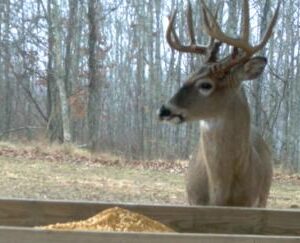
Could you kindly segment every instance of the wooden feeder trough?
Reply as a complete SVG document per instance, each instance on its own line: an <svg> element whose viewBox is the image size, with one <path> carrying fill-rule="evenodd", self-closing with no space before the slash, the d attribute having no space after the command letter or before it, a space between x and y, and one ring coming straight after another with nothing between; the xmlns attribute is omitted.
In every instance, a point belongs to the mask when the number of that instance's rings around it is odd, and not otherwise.
<svg viewBox="0 0 300 243"><path fill-rule="evenodd" d="M15 200L9 199L2 199L0 202L0 243L75 243L79 242L88 243L155 243L159 242L170 243L176 243L180 242L189 243L274 243L300 242L300 210L283 210L261 209L216 207L159 206L153 205L115 204L83 202L56 201ZM94 215L105 209L117 206L145 215L166 225L179 233L123 233L107 232L85 231L52 231L33 228L35 226L53 224L59 222L66 222L85 219Z"/></svg>

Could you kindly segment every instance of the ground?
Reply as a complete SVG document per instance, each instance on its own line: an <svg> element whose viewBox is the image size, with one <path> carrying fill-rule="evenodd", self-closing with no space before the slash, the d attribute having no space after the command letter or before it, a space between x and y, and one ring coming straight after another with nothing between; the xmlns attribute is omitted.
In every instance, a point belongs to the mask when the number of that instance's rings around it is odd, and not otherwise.
<svg viewBox="0 0 300 243"><path fill-rule="evenodd" d="M70 146L26 145L17 145L5 143L0 143L0 198L15 198L48 199L81 200L113 202L122 202L156 204L186 204L184 185L184 173L187 162L183 161L170 162L166 161L127 161L115 156L100 154L92 156L88 153ZM268 207L275 208L298 208L300 204L300 174L288 174L276 171L273 181Z"/></svg>

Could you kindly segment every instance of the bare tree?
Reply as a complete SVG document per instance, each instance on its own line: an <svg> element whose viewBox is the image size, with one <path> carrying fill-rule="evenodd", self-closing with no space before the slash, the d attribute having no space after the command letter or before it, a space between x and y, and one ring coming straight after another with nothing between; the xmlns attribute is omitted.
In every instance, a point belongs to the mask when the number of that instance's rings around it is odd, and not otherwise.
<svg viewBox="0 0 300 243"><path fill-rule="evenodd" d="M89 56L88 58L89 82L88 115L88 138L90 146L92 151L96 151L99 140L98 134L100 122L99 123L100 115L100 95L102 83L103 81L101 75L101 67L97 58L97 53L99 53L99 49L97 48L101 39L98 22L97 16L101 14L101 4L96 0L88 0L88 13L89 29L88 50ZM103 58L103 56L100 57Z"/></svg>
<svg viewBox="0 0 300 243"><path fill-rule="evenodd" d="M11 129L12 115L13 96L12 94L14 90L13 89L13 81L11 77L10 67L11 59L10 35L11 15L11 5L10 0L5 0L4 3L4 47L3 45L4 53L4 72L5 92L5 103L4 108L5 106L4 115L4 130L7 131ZM4 138L8 139L9 133L6 133L6 134Z"/></svg>
<svg viewBox="0 0 300 243"><path fill-rule="evenodd" d="M24 1L10 0L3 0L0 5L0 71L2 75L0 79L0 133L3 140L17 136L35 139L47 132L50 141L71 141L80 144L90 144L93 150L109 150L129 157L150 159L163 158L173 159L178 158L186 159L192 152L192 148L198 141L199 127L195 124L179 127L169 127L158 123L155 115L160 103L164 101L181 85L181 81L199 66L203 58L171 52L164 39L165 24L168 16L172 9L186 6L187 0L175 0L163 2L159 0L123 1L94 0L86 1L28 0ZM299 169L300 133L299 112L297 108L300 104L299 68L300 45L299 32L299 1L282 1L278 24L274 31L274 37L260 54L268 56L269 64L261 80L253 84L245 83L245 88L252 106L254 124L262 130L264 135L272 144L278 163L293 170ZM228 1L204 0L214 12L219 4L218 20L222 25L222 29L236 37L237 29L241 24L241 1L236 0ZM259 1L249 0L253 37L253 43L264 34L267 21L277 2L268 0ZM186 43L185 12L178 14L178 37ZM200 30L195 37L199 43L205 43L208 39ZM198 15L194 22L196 29L201 29L204 19ZM195 0L190 0L195 12L201 12L201 5ZM220 51L221 56L231 49L222 44Z"/></svg>

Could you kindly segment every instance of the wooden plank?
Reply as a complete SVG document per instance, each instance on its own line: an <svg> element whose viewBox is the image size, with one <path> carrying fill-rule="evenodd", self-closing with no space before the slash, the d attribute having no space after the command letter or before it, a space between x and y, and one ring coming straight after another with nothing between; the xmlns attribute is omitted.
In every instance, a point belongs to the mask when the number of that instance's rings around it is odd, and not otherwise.
<svg viewBox="0 0 300 243"><path fill-rule="evenodd" d="M89 217L109 207L118 206L137 212L141 213L166 224L178 232L195 233L247 234L266 235L281 235L300 236L300 210L278 210L262 209L240 208L202 207L166 206L143 205L125 204L112 204L83 202L49 201L21 200L16 200L4 199L0 201L0 225L15 226L31 226L44 225L59 222L64 222L82 219Z"/></svg>
<svg viewBox="0 0 300 243"><path fill-rule="evenodd" d="M46 231L22 228L0 227L0 243L55 243L110 243L162 243L160 242L169 243L246 243L294 243L299 242L300 237L259 236L239 235L235 235L189 234L182 233L172 234L160 234L114 233L85 232L81 231L68 232L68 231L61 232L55 231Z"/></svg>

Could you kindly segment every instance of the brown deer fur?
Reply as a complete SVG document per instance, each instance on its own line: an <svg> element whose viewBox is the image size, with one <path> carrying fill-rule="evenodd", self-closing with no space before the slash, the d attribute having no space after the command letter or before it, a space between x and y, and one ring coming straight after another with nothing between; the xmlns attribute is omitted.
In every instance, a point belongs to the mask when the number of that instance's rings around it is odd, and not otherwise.
<svg viewBox="0 0 300 243"><path fill-rule="evenodd" d="M243 18L241 38L232 38L223 33L216 20L216 15L212 15L210 11L202 0L202 6L205 32L212 38L208 46L196 45L192 20L192 12L190 3L188 1L187 21L191 44L186 46L181 44L173 27L176 11L170 18L170 22L167 31L167 40L171 47L181 52L187 52L205 55L205 62L185 81L183 86L178 91L159 111L159 119L178 124L195 120L200 120L200 139L199 144L189 164L186 180L186 186L189 204L228 206L251 206L266 207L272 176L272 160L270 150L257 130L251 126L249 106L241 85L243 81L256 79L262 74L267 63L267 59L259 56L253 57L254 54L264 47L270 37L278 15L279 3L264 37L258 45L252 46L249 42L250 21L249 16L249 4L247 0L243 0ZM221 42L233 46L233 53L219 61L217 56Z"/></svg>

